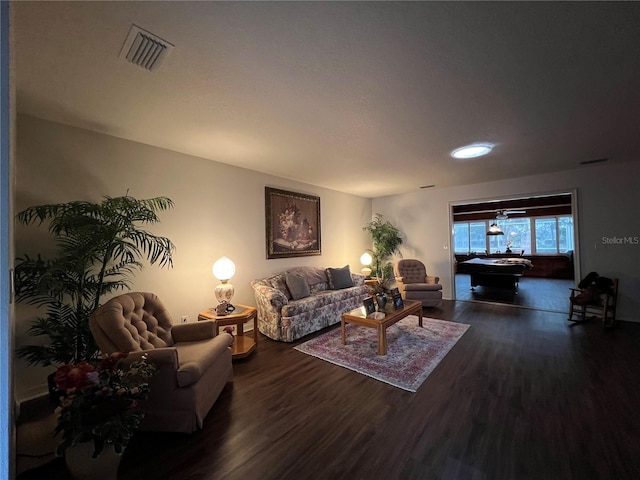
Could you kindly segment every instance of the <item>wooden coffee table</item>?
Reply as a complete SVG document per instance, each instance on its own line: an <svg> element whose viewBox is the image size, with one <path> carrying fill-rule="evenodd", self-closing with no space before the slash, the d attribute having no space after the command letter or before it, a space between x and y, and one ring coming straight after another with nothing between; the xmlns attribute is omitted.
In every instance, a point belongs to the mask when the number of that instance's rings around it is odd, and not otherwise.
<svg viewBox="0 0 640 480"><path fill-rule="evenodd" d="M346 341L345 328L347 323L351 323L371 328L375 328L377 331L378 355L387 355L387 328L409 315L417 315L420 328L423 324L422 309L422 304L420 301L408 300L404 300L404 306L398 309L394 309L393 305L388 304L383 310L377 311L367 316L363 306L343 314L341 321L342 344L346 346Z"/></svg>

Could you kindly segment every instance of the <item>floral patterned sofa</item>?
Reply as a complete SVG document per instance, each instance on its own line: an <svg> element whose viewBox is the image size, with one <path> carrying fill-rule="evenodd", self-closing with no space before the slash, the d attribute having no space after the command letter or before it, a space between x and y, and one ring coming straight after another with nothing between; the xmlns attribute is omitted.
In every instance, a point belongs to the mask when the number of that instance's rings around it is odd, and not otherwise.
<svg viewBox="0 0 640 480"><path fill-rule="evenodd" d="M348 265L340 269L308 267L306 266L296 267L289 270L266 278L253 280L251 284L254 291L257 307L259 332L275 340L291 342L311 333L340 322L341 314L362 305L363 300L368 294L368 289L364 283L365 277L358 273L350 273Z"/></svg>

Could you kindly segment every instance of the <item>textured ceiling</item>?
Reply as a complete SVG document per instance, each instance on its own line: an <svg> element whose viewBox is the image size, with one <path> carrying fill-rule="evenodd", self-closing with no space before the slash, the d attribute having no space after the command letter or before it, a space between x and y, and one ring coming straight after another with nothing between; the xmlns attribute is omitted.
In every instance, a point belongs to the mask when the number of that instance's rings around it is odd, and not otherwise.
<svg viewBox="0 0 640 480"><path fill-rule="evenodd" d="M610 163L640 159L640 2L170 2L12 2L17 108L21 113L362 196L373 197L412 191L424 185L453 186L574 168L581 162L606 157ZM123 61L118 54L133 22L176 46L158 70L150 72ZM476 141L491 141L497 146L489 156L473 160L454 160L448 155L454 148Z"/></svg>

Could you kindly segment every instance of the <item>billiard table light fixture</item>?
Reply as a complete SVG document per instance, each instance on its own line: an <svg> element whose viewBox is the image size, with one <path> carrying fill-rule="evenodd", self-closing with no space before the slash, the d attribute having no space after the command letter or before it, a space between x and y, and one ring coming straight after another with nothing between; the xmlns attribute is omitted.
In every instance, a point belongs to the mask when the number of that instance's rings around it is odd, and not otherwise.
<svg viewBox="0 0 640 480"><path fill-rule="evenodd" d="M498 223L492 223L489 229L486 234L487 236L504 235L504 233L497 224Z"/></svg>

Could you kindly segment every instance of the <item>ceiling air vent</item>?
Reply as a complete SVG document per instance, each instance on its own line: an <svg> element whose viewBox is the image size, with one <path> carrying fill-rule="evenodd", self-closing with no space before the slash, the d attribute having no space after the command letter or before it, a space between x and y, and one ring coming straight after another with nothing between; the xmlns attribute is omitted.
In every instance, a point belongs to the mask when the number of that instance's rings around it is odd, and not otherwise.
<svg viewBox="0 0 640 480"><path fill-rule="evenodd" d="M157 36L133 24L131 28L119 55L131 63L148 70L153 71L158 68L174 47L175 46Z"/></svg>

